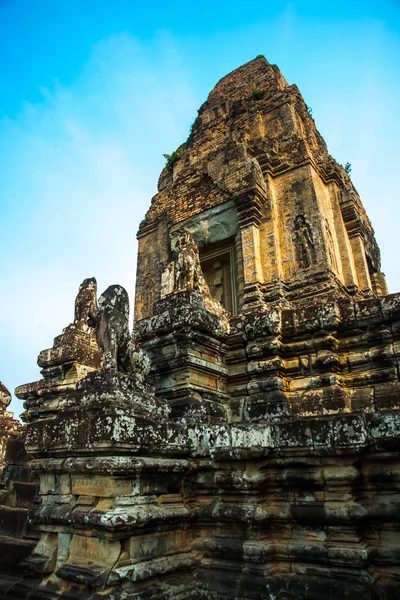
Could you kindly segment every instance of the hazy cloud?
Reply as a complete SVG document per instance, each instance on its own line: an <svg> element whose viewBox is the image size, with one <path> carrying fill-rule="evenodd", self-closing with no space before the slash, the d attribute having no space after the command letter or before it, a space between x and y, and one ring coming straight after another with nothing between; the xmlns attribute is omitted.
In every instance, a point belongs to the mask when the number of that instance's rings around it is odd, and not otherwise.
<svg viewBox="0 0 400 600"><path fill-rule="evenodd" d="M181 64L175 42L166 34L161 32L146 46L126 34L112 37L93 47L90 59L73 85L64 87L55 81L53 88L42 90L43 100L39 105L25 105L17 120L4 119L0 126L1 175L3 192L2 215L5 231L2 238L3 254L8 257L2 269L2 287L6 291L0 316L0 329L3 341L0 350L1 377L9 388L37 378L34 361L40 350L51 346L53 337L72 319L74 298L80 282L87 276L97 276L100 292L112 283L120 283L127 288L133 301L136 255L136 231L156 190L156 182L163 163L162 152L172 152L171 143L181 144L182 133L194 118L199 101L193 97L188 76ZM18 413L19 405L12 407Z"/></svg>

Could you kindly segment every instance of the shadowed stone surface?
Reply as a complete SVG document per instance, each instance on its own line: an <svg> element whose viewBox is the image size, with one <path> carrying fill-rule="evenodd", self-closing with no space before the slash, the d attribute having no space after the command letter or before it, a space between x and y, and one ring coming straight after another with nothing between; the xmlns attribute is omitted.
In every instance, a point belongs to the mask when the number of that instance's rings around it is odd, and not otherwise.
<svg viewBox="0 0 400 600"><path fill-rule="evenodd" d="M6 410L11 401L11 395L7 388L0 382L0 474L3 467L7 443L10 436L15 436L21 433L21 424L13 418L13 413Z"/></svg>
<svg viewBox="0 0 400 600"><path fill-rule="evenodd" d="M24 433L17 435L11 435L7 441L3 469L0 480L0 598L2 593L3 574L16 575L21 575L20 563L33 551L39 536L29 519L29 510L35 500L38 489L38 485L33 476L29 464L29 458L25 450Z"/></svg>
<svg viewBox="0 0 400 600"><path fill-rule="evenodd" d="M393 600L400 596L400 381L400 294L387 294L373 231L356 191L343 168L331 158L296 86L289 86L276 66L259 57L220 80L201 109L188 139L170 158L159 179L159 191L140 227L134 336L128 330L129 305L125 290L114 284L97 300L95 279L84 280L77 297L74 320L39 358L43 380L17 388L16 393L24 402L29 467L41 483L35 502L28 499L30 524L41 534L36 546L14 570L5 568L0 585L0 598L36 600L80 599L145 600L319 600L330 599ZM18 542L10 535L10 549Z"/></svg>

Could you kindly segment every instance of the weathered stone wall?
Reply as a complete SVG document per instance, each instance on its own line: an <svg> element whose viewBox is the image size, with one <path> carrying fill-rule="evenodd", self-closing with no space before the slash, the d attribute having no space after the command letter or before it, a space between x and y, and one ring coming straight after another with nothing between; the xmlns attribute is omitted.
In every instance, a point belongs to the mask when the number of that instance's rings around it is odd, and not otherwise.
<svg viewBox="0 0 400 600"><path fill-rule="evenodd" d="M29 459L24 446L24 434L10 436L7 442L3 470L0 480L0 598L4 592L6 598L8 589L14 585L15 578L19 579L22 573L21 562L31 553L35 546L39 536L29 520L29 511L34 501L38 488L29 465Z"/></svg>
<svg viewBox="0 0 400 600"><path fill-rule="evenodd" d="M22 567L31 577L7 579L7 598L105 597L212 599L304 598L308 600L355 595L366 600L396 598L398 593L399 435L397 352L400 316L400 295L370 301L352 302L234 317L227 328L224 312L218 316L206 309L201 293L189 289L171 295L155 304L153 317L138 322L135 334L150 354L156 394L141 379L95 370L81 377L68 375L21 387L17 394L25 399L27 427L26 447L33 458L29 466L40 480L39 498L29 515L32 523L40 533L40 540Z"/></svg>
<svg viewBox="0 0 400 600"><path fill-rule="evenodd" d="M28 517L29 509L36 493L36 486L31 479L31 472L28 466L28 459L24 446L24 440L21 423L13 418L13 413L6 410L11 401L11 394L0 381L0 575L0 580L7 579L5 573L12 574L19 573L19 564L34 548L37 536L29 523ZM5 589L7 589L7 581L4 582Z"/></svg>

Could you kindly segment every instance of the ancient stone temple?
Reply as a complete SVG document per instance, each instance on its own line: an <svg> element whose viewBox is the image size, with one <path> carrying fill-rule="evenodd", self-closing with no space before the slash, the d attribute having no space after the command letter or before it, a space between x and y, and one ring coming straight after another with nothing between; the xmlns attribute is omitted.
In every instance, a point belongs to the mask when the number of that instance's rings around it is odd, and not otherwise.
<svg viewBox="0 0 400 600"><path fill-rule="evenodd" d="M28 512L31 526L40 536L32 552L19 563L17 571L0 576L0 598L39 600L201 600L318 600L327 599L394 600L400 597L400 381L400 294L388 295L373 230L355 188L343 168L331 157L296 86L288 85L277 67L260 56L221 79L201 108L186 142L169 156L145 220L140 224L134 332L130 335L128 296L123 288L112 284L98 299L95 278L85 280L78 291L73 321L39 357L43 380L16 388L25 405L26 445L31 473L40 480L40 489Z"/></svg>

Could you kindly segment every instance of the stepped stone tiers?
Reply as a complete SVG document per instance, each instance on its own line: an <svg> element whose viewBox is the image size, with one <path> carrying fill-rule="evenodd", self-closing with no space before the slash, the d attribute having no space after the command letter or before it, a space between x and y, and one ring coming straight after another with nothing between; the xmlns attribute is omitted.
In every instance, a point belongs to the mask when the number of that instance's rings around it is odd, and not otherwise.
<svg viewBox="0 0 400 600"><path fill-rule="evenodd" d="M38 490L38 486L32 475L28 462L29 458L24 447L24 435L12 436L8 439L5 456L5 463L0 479L0 597L11 586L15 584L15 577L21 577L21 561L31 554L39 539L39 535L29 520L29 512ZM5 574L11 575L10 579Z"/></svg>
<svg viewBox="0 0 400 600"><path fill-rule="evenodd" d="M20 573L19 562L31 553L37 542L38 536L31 526L28 519L29 509L37 491L37 486L32 480L25 449L21 423L13 418L13 414L6 410L11 401L11 394L0 381L0 573L7 573L16 574ZM0 575L0 598L2 592L5 578L7 588L7 577Z"/></svg>
<svg viewBox="0 0 400 600"><path fill-rule="evenodd" d="M19 563L19 576L6 571L0 585L0 597L23 600L290 600L394 600L400 597L400 381L400 294L387 295L378 247L360 199L344 169L331 158L296 87L288 85L277 68L259 57L220 80L201 109L186 143L169 156L159 182L159 190L140 228L134 335L128 332L128 297L121 286L111 286L97 299L95 279L84 280L77 296L74 321L39 358L43 380L17 388L16 394L25 401L26 445L32 471L40 480L40 490L30 510L30 523L41 535L32 553Z"/></svg>

